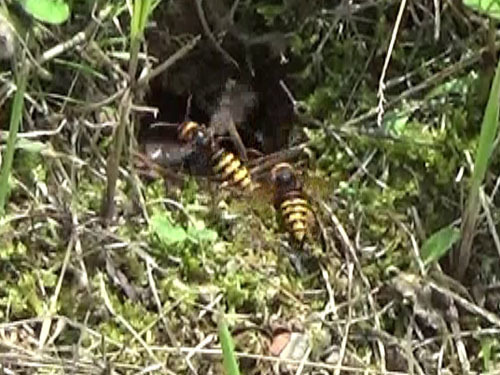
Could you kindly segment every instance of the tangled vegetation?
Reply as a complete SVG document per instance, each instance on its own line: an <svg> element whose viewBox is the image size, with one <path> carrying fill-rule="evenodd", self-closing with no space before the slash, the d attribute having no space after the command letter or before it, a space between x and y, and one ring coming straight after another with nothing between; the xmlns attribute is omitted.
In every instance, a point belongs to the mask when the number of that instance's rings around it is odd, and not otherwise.
<svg viewBox="0 0 500 375"><path fill-rule="evenodd" d="M500 262L497 131L500 90L498 7L495 1L338 1L120 0L114 1L0 0L0 116L2 148L0 183L0 369L3 373L232 374L500 374ZM235 130L247 148L249 169L259 188L248 194L236 189L223 189L207 175L198 149L187 157L177 138L177 125L186 119L213 125L222 117L227 148L238 154ZM300 248L286 231L274 201L271 169L280 161L293 165L317 220ZM232 100L231 128L219 109L227 96ZM167 163L178 157L190 166L180 171Z"/></svg>

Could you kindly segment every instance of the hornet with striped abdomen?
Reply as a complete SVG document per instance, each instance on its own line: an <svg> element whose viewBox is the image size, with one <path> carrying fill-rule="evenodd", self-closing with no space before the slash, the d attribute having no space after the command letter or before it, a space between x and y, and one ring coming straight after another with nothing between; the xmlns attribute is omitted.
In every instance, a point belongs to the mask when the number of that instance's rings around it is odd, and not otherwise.
<svg viewBox="0 0 500 375"><path fill-rule="evenodd" d="M216 141L213 134L203 125L193 121L187 121L179 125L178 130L178 136L181 141L192 144L194 149L200 153L200 157L208 156L215 176L221 181L221 187L235 186L245 191L253 190L255 186L252 181L249 171L240 159L233 153L227 150Z"/></svg>
<svg viewBox="0 0 500 375"><path fill-rule="evenodd" d="M292 166L287 163L279 163L272 168L271 172L271 176L274 186L275 193L274 196L274 203L275 207L279 212L285 227L298 244L302 245L315 221L315 217L310 205L304 194L301 184Z"/></svg>

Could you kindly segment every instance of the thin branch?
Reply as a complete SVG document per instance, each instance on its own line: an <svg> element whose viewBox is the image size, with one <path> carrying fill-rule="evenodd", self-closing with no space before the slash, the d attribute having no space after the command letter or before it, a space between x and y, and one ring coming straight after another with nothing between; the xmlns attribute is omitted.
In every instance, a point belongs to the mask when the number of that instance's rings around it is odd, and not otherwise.
<svg viewBox="0 0 500 375"><path fill-rule="evenodd" d="M147 74L138 80L137 85L140 86L147 84L151 80L172 66L177 62L188 54L198 43L201 39L201 35L198 35L192 39L192 40L177 51L166 60L151 71Z"/></svg>

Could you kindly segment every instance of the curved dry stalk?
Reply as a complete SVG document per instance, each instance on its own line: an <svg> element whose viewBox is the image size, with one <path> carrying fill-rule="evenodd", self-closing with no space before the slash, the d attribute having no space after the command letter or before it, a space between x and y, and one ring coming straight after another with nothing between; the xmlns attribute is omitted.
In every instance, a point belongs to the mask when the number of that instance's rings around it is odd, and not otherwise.
<svg viewBox="0 0 500 375"><path fill-rule="evenodd" d="M228 52L223 49L217 41L215 37L209 27L207 19L206 19L202 4L203 0L194 0L195 2L197 12L204 32L216 50L220 53L224 60L232 65L239 70L239 66L232 56L230 56Z"/></svg>

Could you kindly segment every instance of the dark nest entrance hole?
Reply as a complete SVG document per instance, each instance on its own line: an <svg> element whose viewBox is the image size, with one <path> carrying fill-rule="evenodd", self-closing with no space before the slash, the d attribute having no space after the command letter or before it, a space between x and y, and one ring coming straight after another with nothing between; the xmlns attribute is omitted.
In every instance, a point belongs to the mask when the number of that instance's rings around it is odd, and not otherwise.
<svg viewBox="0 0 500 375"><path fill-rule="evenodd" d="M195 35L201 35L202 39L192 51L163 74L152 81L145 99L147 105L158 108L159 114L155 119L151 114L142 118L138 141L142 144L150 142L158 143L171 141L176 135L172 128L151 126L156 122L179 123L187 119L207 124L218 107L221 96L225 91L229 80L237 84L242 95L231 103L231 112L235 113L237 129L246 147L267 154L286 148L294 119L294 105L280 83L289 84L290 63L283 65L281 52L285 52L286 42L284 35L273 31L271 36L258 43L245 42L236 26L229 29L220 40L220 47L235 60L238 66L229 62L207 37L206 32L201 25L199 15L193 1L185 1L163 5L154 13L156 26L147 33L148 53L160 61L164 61ZM206 8L205 15L211 27L217 23L217 18L224 17L224 12ZM187 114L188 100L191 96L190 108ZM252 106L247 99L253 96Z"/></svg>

